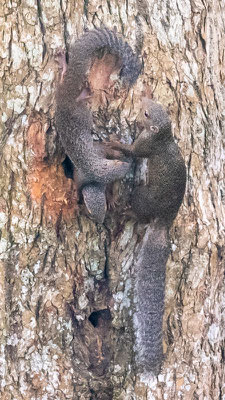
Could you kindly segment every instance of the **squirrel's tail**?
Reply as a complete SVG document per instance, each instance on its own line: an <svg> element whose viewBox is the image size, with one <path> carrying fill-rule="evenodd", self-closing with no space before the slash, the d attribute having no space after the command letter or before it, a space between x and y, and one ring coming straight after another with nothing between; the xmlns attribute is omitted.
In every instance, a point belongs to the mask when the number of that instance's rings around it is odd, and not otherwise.
<svg viewBox="0 0 225 400"><path fill-rule="evenodd" d="M82 85L91 62L97 51L105 49L119 58L121 66L120 75L121 78L124 83L130 86L134 84L140 73L142 66L140 61L127 42L126 42L113 31L109 30L106 28L98 28L86 32L72 45L69 58L68 71L65 77L65 79L73 77L78 83Z"/></svg>
<svg viewBox="0 0 225 400"><path fill-rule="evenodd" d="M168 231L166 227L158 227L152 223L147 229L138 255L138 259L135 266L134 289L134 297L135 309L133 321L134 325L134 332L136 339L135 347L136 353L136 362L137 366L141 372L152 372L158 375L163 358L162 339L162 325L164 309L164 296L165 286L166 264L169 254L170 249Z"/></svg>

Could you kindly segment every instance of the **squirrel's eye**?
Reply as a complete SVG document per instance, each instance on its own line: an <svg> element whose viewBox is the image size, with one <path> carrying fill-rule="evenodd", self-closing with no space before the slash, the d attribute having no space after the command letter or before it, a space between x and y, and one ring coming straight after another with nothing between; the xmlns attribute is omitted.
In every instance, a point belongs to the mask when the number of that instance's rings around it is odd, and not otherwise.
<svg viewBox="0 0 225 400"><path fill-rule="evenodd" d="M144 114L146 118L149 118L149 114L146 110L144 113Z"/></svg>

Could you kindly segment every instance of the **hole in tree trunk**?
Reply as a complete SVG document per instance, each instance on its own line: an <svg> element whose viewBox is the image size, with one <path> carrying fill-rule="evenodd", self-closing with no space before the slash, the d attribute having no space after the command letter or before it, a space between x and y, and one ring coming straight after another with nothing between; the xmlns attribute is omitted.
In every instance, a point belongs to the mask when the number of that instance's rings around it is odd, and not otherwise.
<svg viewBox="0 0 225 400"><path fill-rule="evenodd" d="M107 309L102 309L104 310L95 311L90 314L89 319L89 320L94 327L98 327L99 325L100 320L107 321L111 321L111 314L109 310Z"/></svg>
<svg viewBox="0 0 225 400"><path fill-rule="evenodd" d="M70 179L73 179L74 170L74 166L72 162L67 155L65 159L62 163L62 164L64 171L66 177Z"/></svg>

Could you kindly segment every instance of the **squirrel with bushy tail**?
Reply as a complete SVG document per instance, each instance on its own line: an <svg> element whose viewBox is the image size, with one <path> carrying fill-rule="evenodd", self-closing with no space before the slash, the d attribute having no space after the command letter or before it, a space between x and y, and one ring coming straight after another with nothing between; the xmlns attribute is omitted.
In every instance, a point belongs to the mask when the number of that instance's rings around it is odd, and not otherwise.
<svg viewBox="0 0 225 400"><path fill-rule="evenodd" d="M138 121L141 132L133 144L129 145L118 142L109 142L109 147L115 150L123 152L126 156L130 156L136 159L145 157L149 160L148 185L137 186L132 193L131 200L132 209L139 223L148 224L144 237L137 251L134 269L134 300L135 310L133 318L133 324L135 337L136 361L138 369L142 372L152 372L157 375L160 371L163 359L162 330L164 307L166 265L170 250L169 230L182 202L185 190L186 180L186 170L183 158L177 145L172 135L171 122L164 108L149 98L144 97L142 101L142 108Z"/></svg>

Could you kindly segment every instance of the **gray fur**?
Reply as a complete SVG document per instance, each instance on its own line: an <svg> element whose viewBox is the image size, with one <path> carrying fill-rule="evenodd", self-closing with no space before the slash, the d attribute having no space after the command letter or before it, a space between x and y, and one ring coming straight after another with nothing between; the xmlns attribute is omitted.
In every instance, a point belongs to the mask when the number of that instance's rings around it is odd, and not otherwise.
<svg viewBox="0 0 225 400"><path fill-rule="evenodd" d="M169 243L168 236L163 227L149 226L146 231L135 265L134 288L134 297L135 311L133 320L134 326L134 331L136 339L135 347L136 353L136 362L139 369L143 372L153 371L157 374L159 371L163 357L162 342L162 323L164 308L165 276L165 267L169 253Z"/></svg>
<svg viewBox="0 0 225 400"><path fill-rule="evenodd" d="M96 56L97 51L106 48L108 52L116 55L121 61L121 69L120 76L123 83L129 87L136 81L141 69L141 64L129 45L116 35L116 33L107 29L96 29L87 32L78 39L74 44L71 49L68 66L62 83L58 89L56 99L57 106L55 116L56 127L61 139L62 144L66 153L74 164L79 188L82 190L86 185L84 200L88 201L88 209L91 215L96 215L96 200L99 205L105 203L95 198L100 192L101 198L107 184L116 180L123 178L130 168L130 163L117 160L111 160L107 159L94 148L91 132L92 126L92 116L86 104L85 100L82 100L82 92L86 90L87 85L86 83L88 70ZM102 220L105 210L99 208L100 216L96 216L96 220ZM101 192L98 190L91 190L92 185L101 186Z"/></svg>
<svg viewBox="0 0 225 400"><path fill-rule="evenodd" d="M149 171L148 176L149 184L136 187L132 194L131 204L138 221L149 224L139 251L135 266L134 287L134 300L135 304L134 323L134 331L136 339L136 360L139 371L159 373L163 357L162 342L162 324L164 308L164 299L166 264L170 252L169 237L169 229L181 205L185 190L186 180L186 170L184 161L178 147L173 138L171 130L171 125L168 115L161 105L145 98L143 102L143 108L141 112L139 124L143 130L132 145L128 145L115 142L110 144L112 149L121 151L125 154L135 157L147 157L149 161Z"/></svg>

